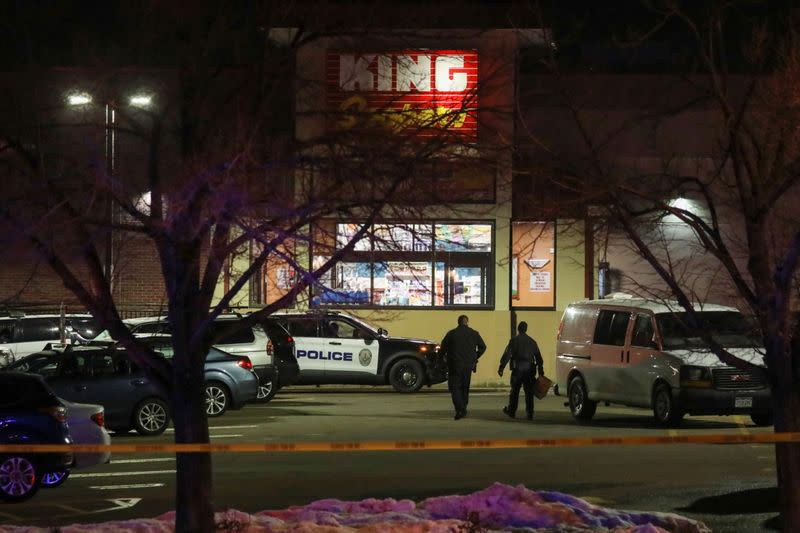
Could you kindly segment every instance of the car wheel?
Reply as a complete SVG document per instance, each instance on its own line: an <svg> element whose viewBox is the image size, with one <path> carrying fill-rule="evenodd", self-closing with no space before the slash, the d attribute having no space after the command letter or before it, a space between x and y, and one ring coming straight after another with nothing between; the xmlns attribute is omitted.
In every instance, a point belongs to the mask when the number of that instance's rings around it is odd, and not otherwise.
<svg viewBox="0 0 800 533"><path fill-rule="evenodd" d="M277 383L271 378L266 378L265 380L259 383L259 385L256 400L257 402L266 403L270 401L276 395L278 388Z"/></svg>
<svg viewBox="0 0 800 533"><path fill-rule="evenodd" d="M42 487L49 488L54 488L59 486L63 484L69 476L70 472L68 471L59 471L57 472L53 472L45 473L42 477L41 483Z"/></svg>
<svg viewBox="0 0 800 533"><path fill-rule="evenodd" d="M217 417L223 415L230 405L230 395L227 389L223 384L216 382L210 382L206 384L205 395L206 413L208 417Z"/></svg>
<svg viewBox="0 0 800 533"><path fill-rule="evenodd" d="M684 414L680 407L673 399L671 391L668 385L662 383L656 386L653 395L653 406L654 418L659 425L667 427L674 427L680 425L683 418Z"/></svg>
<svg viewBox="0 0 800 533"><path fill-rule="evenodd" d="M133 419L134 427L139 434L149 436L162 434L167 428L170 419L167 406L165 402L157 398L150 398L143 401L135 408Z"/></svg>
<svg viewBox="0 0 800 533"><path fill-rule="evenodd" d="M774 418L772 412L768 412L766 413L755 413L751 414L751 419L756 426L766 427L774 425Z"/></svg>
<svg viewBox="0 0 800 533"><path fill-rule="evenodd" d="M593 401L588 398L588 393L583 378L577 375L569 382L568 389L569 407L574 418L580 421L590 421L596 412L597 402Z"/></svg>
<svg viewBox="0 0 800 533"><path fill-rule="evenodd" d="M416 392L422 387L424 379L424 373L423 368L420 362L413 359L402 359L394 364L391 368L389 375L389 382L396 391L406 393Z"/></svg>
<svg viewBox="0 0 800 533"><path fill-rule="evenodd" d="M41 481L35 463L29 458L25 456L12 456L5 456L0 462L0 498L9 502L21 502L33 497L40 487Z"/></svg>

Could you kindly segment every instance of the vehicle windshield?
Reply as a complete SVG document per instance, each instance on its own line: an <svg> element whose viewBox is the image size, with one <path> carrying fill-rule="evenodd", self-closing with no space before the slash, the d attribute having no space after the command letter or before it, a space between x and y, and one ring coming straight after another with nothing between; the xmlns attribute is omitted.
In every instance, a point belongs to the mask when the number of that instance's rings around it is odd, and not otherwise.
<svg viewBox="0 0 800 533"><path fill-rule="evenodd" d="M354 316L350 315L345 316L362 327L373 335L377 337L378 333L377 329L360 319Z"/></svg>
<svg viewBox="0 0 800 533"><path fill-rule="evenodd" d="M689 349L708 348L708 342L702 338L702 334L706 333L716 342L725 348L748 347L762 347L762 341L757 324L752 320L738 312L732 311L702 311L696 313L700 323L696 330L692 330L688 324L688 314L684 312L676 313L663 313L655 315L657 324L662 337L665 349Z"/></svg>

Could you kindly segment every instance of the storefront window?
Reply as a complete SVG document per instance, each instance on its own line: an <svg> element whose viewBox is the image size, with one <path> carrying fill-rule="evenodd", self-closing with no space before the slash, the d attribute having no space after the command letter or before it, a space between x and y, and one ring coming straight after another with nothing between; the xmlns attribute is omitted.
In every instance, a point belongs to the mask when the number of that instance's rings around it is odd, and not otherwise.
<svg viewBox="0 0 800 533"><path fill-rule="evenodd" d="M471 252L490 252L492 241L492 226L487 224L437 224L435 228L436 235L436 250L440 251Z"/></svg>
<svg viewBox="0 0 800 533"><path fill-rule="evenodd" d="M431 225L407 225L379 224L374 226L374 246L376 251L420 251L425 252L431 250L432 238L433 229Z"/></svg>
<svg viewBox="0 0 800 533"><path fill-rule="evenodd" d="M431 263L415 262L382 262L375 264L374 279L373 302L380 306L409 306L414 307L432 305L432 288L433 275Z"/></svg>
<svg viewBox="0 0 800 533"><path fill-rule="evenodd" d="M369 295L371 282L371 264L367 262L340 262L319 279L318 285L314 288L314 303L325 305L365 305L370 303ZM314 257L314 269L323 265L330 257Z"/></svg>
<svg viewBox="0 0 800 533"><path fill-rule="evenodd" d="M362 227L360 224L338 224L336 234L336 243L338 249L344 248L356 235ZM368 231L363 237L356 242L353 249L356 251L370 251L370 236Z"/></svg>
<svg viewBox="0 0 800 533"><path fill-rule="evenodd" d="M555 306L555 224L551 222L513 222L512 227L512 252L510 273L511 277L511 299L512 307L551 308Z"/></svg>
<svg viewBox="0 0 800 533"><path fill-rule="evenodd" d="M374 225L346 256L345 260L320 280L312 301L316 305L354 305L388 307L492 306L494 301L490 278L493 273L493 225L486 223L442 223L417 224L382 223ZM341 250L360 228L359 224L343 223L336 226L336 247ZM313 266L317 268L330 258L329 254L314 255Z"/></svg>

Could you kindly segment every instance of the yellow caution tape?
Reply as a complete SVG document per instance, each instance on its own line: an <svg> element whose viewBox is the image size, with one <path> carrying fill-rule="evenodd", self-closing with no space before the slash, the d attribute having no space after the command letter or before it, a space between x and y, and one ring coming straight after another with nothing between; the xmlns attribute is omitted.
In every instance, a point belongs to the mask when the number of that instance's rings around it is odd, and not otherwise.
<svg viewBox="0 0 800 533"><path fill-rule="evenodd" d="M708 434L702 435L606 437L538 439L478 440L375 441L286 442L280 443L202 444L198 443L176 444L120 444L100 445L78 444L0 445L0 453L62 453L67 451L77 453L207 453L314 452L391 451L472 449L504 449L636 445L699 444L732 444L800 442L800 432L790 433L735 434Z"/></svg>

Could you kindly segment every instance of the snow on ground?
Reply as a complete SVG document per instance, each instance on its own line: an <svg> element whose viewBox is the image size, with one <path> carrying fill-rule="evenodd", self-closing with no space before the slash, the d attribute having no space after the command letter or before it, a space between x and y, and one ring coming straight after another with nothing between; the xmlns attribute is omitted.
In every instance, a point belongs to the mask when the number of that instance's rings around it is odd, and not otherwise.
<svg viewBox="0 0 800 533"><path fill-rule="evenodd" d="M497 483L473 494L429 498L417 504L410 500L370 499L354 502L329 499L287 509L250 514L233 510L217 513L218 530L242 533L508 533L577 533L596 532L619 533L707 533L712 531L702 523L673 514L621 511L595 506L581 499L558 492L532 491L521 485L514 487ZM61 526L61 533L169 533L174 532L174 511L156 518L81 525ZM48 533L50 528L0 526L0 531L11 533Z"/></svg>

